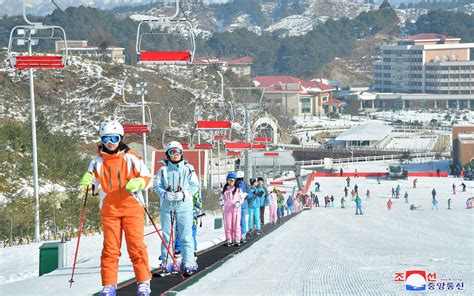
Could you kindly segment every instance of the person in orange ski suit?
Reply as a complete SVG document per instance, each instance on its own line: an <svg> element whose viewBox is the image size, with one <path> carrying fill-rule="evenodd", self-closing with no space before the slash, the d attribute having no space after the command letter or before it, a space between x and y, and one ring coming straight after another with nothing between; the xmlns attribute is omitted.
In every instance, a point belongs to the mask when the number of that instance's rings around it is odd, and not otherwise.
<svg viewBox="0 0 474 296"><path fill-rule="evenodd" d="M104 240L101 258L101 274L103 289L100 296L114 296L118 279L118 264L122 242L122 232L124 232L128 253L133 266L138 287L138 295L149 295L151 275L148 258L147 247L144 241L144 202L141 191L147 187L151 180L151 175L145 164L138 154L123 143L124 130L121 124L115 121L107 120L101 123L99 131L102 143L99 147L98 156L93 159L89 166L88 171L82 178L82 185L87 191L94 182L96 188L101 187L100 209Z"/></svg>

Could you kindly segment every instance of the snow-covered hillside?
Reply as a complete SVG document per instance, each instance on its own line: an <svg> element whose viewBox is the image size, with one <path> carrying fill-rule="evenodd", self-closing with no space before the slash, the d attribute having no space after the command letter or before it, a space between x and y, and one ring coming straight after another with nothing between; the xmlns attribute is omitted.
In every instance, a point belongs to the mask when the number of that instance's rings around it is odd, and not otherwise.
<svg viewBox="0 0 474 296"><path fill-rule="evenodd" d="M153 120L153 130L160 134L163 128L168 126L168 108L174 107L173 118L173 125L186 127L184 123L194 122L194 113L195 105L206 105L213 99L219 96L219 88L217 74L195 67L191 69L185 68L175 68L159 69L155 67L137 67L111 64L79 57L72 56L66 69L62 71L35 71L35 78L38 116L44 116L53 132L60 131L66 134L79 136L86 144L97 140L96 135L98 128L98 123L105 118L114 116L125 123L136 123L141 122L140 108L125 108L121 93L123 81L127 77L125 88L125 98L127 102L139 102L138 89L136 85L142 82L148 82L146 102L150 102L151 115ZM5 98L5 117L25 121L29 119L29 111L28 74L24 72L17 76L12 72L8 73L13 83L2 90ZM213 105L207 107L199 116L204 116L211 111L214 117L217 112L223 115L229 111L219 105L215 111ZM51 87L50 81L56 81L55 88ZM127 114L127 119L122 119L125 110ZM161 143L161 138L152 140ZM0 73L7 70L0 67ZM166 108L159 107L166 102Z"/></svg>

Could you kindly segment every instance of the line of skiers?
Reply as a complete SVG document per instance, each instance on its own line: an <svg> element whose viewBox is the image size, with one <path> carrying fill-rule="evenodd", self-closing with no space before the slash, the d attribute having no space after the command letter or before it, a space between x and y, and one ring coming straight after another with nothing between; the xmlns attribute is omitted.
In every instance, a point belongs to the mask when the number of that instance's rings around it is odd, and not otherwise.
<svg viewBox="0 0 474 296"><path fill-rule="evenodd" d="M219 202L223 211L225 238L226 236L226 246L239 246L246 242L247 236L254 234L258 235L262 234L262 227L265 223L265 207L269 206L269 223L274 224L280 223L285 214L285 208L288 208L287 214L291 214L294 211L293 206L293 200L290 196L285 202L285 198L276 186L270 193L264 185L264 179L260 177L257 179L251 178L248 186L244 181L244 174L241 170L236 173L229 173L226 178L226 183L223 187Z"/></svg>
<svg viewBox="0 0 474 296"><path fill-rule="evenodd" d="M102 225L104 240L101 259L102 296L116 296L118 273L118 265L123 232L127 245L127 250L134 269L137 286L137 296L149 296L151 292L150 284L151 276L147 247L144 241L144 215L147 211L145 201L141 192L151 187L160 198L160 219L162 230L157 232L161 239L160 272L164 274L183 271L183 275L190 275L198 269L196 253L197 249L196 235L198 220L202 210L202 202L199 193L199 182L193 166L184 159L182 144L172 140L165 148L165 158L161 160L162 166L154 177L152 175L139 155L124 143L124 128L118 121L106 120L99 127L100 144L98 148L98 154L91 162L87 171L81 179L81 185L87 191L92 190L94 195L100 193L100 202ZM281 222L286 210L288 215L303 208L303 201L301 196L285 199L276 186L270 194L263 184L263 178L251 179L248 188L243 180L244 174L240 171L236 174L230 173L219 200L223 210L225 234L227 241L226 245L239 245L245 242L247 234L261 234L265 215L265 207L269 205L270 223Z"/></svg>

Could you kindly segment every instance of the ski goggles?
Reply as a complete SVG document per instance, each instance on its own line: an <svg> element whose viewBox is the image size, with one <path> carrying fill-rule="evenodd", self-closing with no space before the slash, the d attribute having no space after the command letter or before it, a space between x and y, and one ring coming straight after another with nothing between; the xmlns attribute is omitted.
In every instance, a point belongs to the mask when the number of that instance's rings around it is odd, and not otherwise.
<svg viewBox="0 0 474 296"><path fill-rule="evenodd" d="M114 144L118 144L119 143L121 138L120 135L115 134L113 135L106 135L101 137L101 140L102 144L106 145L106 144L110 143Z"/></svg>
<svg viewBox="0 0 474 296"><path fill-rule="evenodd" d="M183 153L184 152L180 149L176 148L172 148L167 151L167 154L170 156L181 156Z"/></svg>

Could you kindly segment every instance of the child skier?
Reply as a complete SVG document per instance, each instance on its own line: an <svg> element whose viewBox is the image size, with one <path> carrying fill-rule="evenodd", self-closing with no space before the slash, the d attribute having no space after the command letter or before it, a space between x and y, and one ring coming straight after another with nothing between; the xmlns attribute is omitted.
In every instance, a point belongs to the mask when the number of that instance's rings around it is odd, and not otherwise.
<svg viewBox="0 0 474 296"><path fill-rule="evenodd" d="M367 189L366 194L366 199L367 201L370 200L370 191L371 190Z"/></svg>
<svg viewBox="0 0 474 296"><path fill-rule="evenodd" d="M236 246L240 246L241 234L240 223L241 207L242 202L243 204L244 197L243 193L239 187L235 185L237 176L233 173L229 173L226 178L227 182L223 188L222 194L219 200L224 209L225 229L225 234L227 242L225 246L230 246L233 244Z"/></svg>
<svg viewBox="0 0 474 296"><path fill-rule="evenodd" d="M248 223L249 233L254 232L259 233L261 228L260 219L260 199L257 195L259 191L264 189L257 188L257 179L250 179L250 188L248 194L248 206L249 218Z"/></svg>
<svg viewBox="0 0 474 296"><path fill-rule="evenodd" d="M137 295L142 296L151 295L150 284L151 275L148 260L147 247L144 241L144 202L141 193L150 183L151 175L145 164L140 157L123 142L124 130L121 124L116 121L106 120L100 124L99 133L102 143L99 147L98 155L90 164L88 170L81 179L82 187L87 190L95 183L96 187L100 184L101 189L100 208L104 240L101 258L101 275L103 288L100 294L102 296L115 296L118 277L118 265L122 240L122 233L125 233L125 238L129 255L132 262L138 287Z"/></svg>
<svg viewBox="0 0 474 296"><path fill-rule="evenodd" d="M409 203L408 198L408 192L406 191L404 195L405 201L407 203Z"/></svg>
<svg viewBox="0 0 474 296"><path fill-rule="evenodd" d="M174 266L173 261L168 258L175 254L168 254L165 244L170 245L171 231L172 227L177 227L177 232L174 236L178 238L181 246L183 267L185 275L190 275L199 268L194 258L192 229L193 219L193 197L199 189L199 182L193 166L187 162L184 158L182 145L176 141L172 141L165 146L165 153L167 158L162 160L165 165L160 168L155 177L153 188L155 192L160 198L160 215L162 230L164 241L161 246L161 270L169 272L175 269L180 269L180 266Z"/></svg>
<svg viewBox="0 0 474 296"><path fill-rule="evenodd" d="M236 185L237 186L241 189L244 196L244 200L241 206L241 230L242 234L241 239L241 243L245 243L246 241L246 235L248 230L247 227L247 214L248 210L247 193L247 187L244 181L244 172L242 171L238 171L236 175L237 176L237 180Z"/></svg>
<svg viewBox="0 0 474 296"><path fill-rule="evenodd" d="M359 196L357 194L357 196L355 200L356 206L356 215L363 215L362 210L362 202Z"/></svg>
<svg viewBox="0 0 474 296"><path fill-rule="evenodd" d="M454 196L456 193L456 186L454 182L452 185L452 190Z"/></svg>
<svg viewBox="0 0 474 296"><path fill-rule="evenodd" d="M393 202L392 202L391 198L390 198L387 203L387 209L390 210L391 210Z"/></svg>
<svg viewBox="0 0 474 296"><path fill-rule="evenodd" d="M287 215L288 215L292 214L294 210L293 208L294 204L294 200L293 200L292 196L289 196L286 202L287 204Z"/></svg>
<svg viewBox="0 0 474 296"><path fill-rule="evenodd" d="M270 223L275 224L276 224L277 220L277 213L278 197L277 192L278 194L278 188L276 187L275 186L269 196L270 202L269 208L270 214L270 218L269 216L270 222Z"/></svg>
<svg viewBox="0 0 474 296"><path fill-rule="evenodd" d="M285 213L285 199L283 195L278 190L277 195L277 212L278 222L281 223Z"/></svg>

